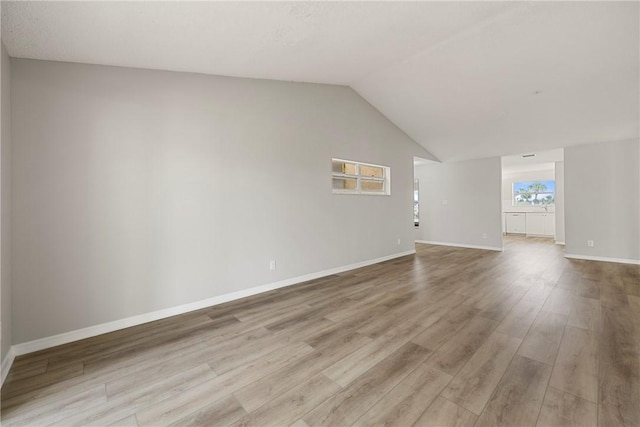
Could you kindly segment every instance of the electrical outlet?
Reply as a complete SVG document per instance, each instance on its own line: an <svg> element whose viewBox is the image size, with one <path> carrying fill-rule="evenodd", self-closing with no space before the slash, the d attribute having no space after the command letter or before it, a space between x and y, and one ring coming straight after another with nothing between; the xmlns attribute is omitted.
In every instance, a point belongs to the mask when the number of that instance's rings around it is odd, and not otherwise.
<svg viewBox="0 0 640 427"><path fill-rule="evenodd" d="M594 241L592 240L587 240L587 246L590 247L594 247Z"/></svg>
<svg viewBox="0 0 640 427"><path fill-rule="evenodd" d="M448 200L444 199L443 198L441 202L443 206L449 205L448 204Z"/></svg>
<svg viewBox="0 0 640 427"><path fill-rule="evenodd" d="M483 239L487 239L487 233L482 233L482 237Z"/></svg>
<svg viewBox="0 0 640 427"><path fill-rule="evenodd" d="M270 260L269 265L269 269L272 271L276 270L276 261L274 260Z"/></svg>
<svg viewBox="0 0 640 427"><path fill-rule="evenodd" d="M398 238L397 240L397 244L400 245L401 243L401 239Z"/></svg>

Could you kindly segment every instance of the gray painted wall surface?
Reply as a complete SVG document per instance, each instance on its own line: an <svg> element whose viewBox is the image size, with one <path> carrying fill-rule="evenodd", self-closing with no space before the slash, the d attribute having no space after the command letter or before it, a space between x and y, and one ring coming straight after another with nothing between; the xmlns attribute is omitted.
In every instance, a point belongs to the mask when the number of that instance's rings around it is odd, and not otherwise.
<svg viewBox="0 0 640 427"><path fill-rule="evenodd" d="M556 242L563 243L565 242L565 182L564 161L562 162L555 162L555 169L556 191L555 200L556 224L555 226L556 234L555 238Z"/></svg>
<svg viewBox="0 0 640 427"><path fill-rule="evenodd" d="M635 260L640 260L640 140L618 142L602 143L565 148L565 237L567 254ZM587 247L587 240L594 240L594 247Z"/></svg>
<svg viewBox="0 0 640 427"><path fill-rule="evenodd" d="M501 158L496 157L459 162L443 163L434 163L415 166L416 176L419 180L420 204L420 240L466 245L502 248L501 215Z"/></svg>
<svg viewBox="0 0 640 427"><path fill-rule="evenodd" d="M413 249L412 201L413 155L429 158L429 154L348 87L218 77L203 75L16 59L12 61L13 106L13 213L14 343L20 343L148 312ZM391 167L392 192L390 197L332 195L331 190L331 157L357 160ZM277 260L277 271L269 271L269 260Z"/></svg>
<svg viewBox="0 0 640 427"><path fill-rule="evenodd" d="M11 269L11 223L10 219L11 207L10 189L11 177L11 118L10 59L3 45L0 41L1 51L0 67L1 71L1 104L0 108L1 118L1 127L0 176L0 225L1 229L0 242L0 273L1 287L0 291L1 307L1 356L0 360L4 360L12 344L12 302Z"/></svg>

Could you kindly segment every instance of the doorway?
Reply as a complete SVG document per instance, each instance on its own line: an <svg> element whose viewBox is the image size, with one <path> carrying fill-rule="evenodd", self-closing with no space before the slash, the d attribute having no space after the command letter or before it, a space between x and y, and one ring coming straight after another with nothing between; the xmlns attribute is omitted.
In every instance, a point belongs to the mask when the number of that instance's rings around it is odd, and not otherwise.
<svg viewBox="0 0 640 427"><path fill-rule="evenodd" d="M426 175L423 170L425 166L437 163L435 161L418 157L414 157L413 160L414 179L413 184L413 224L415 235L413 240L419 242L427 240L426 235L426 229L428 210L427 201L425 196L425 192L427 188L426 181Z"/></svg>
<svg viewBox="0 0 640 427"><path fill-rule="evenodd" d="M559 245L564 245L564 149L556 149L502 157L502 232L505 237L523 238L523 242L536 242L542 239L548 239Z"/></svg>

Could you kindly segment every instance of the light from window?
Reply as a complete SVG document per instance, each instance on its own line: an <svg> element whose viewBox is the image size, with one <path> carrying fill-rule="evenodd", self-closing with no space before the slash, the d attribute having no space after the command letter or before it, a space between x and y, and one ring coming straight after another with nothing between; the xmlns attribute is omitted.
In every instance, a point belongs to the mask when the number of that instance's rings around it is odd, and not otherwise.
<svg viewBox="0 0 640 427"><path fill-rule="evenodd" d="M414 225L415 227L419 227L419 221L420 223L419 216L419 183L418 179L414 179L413 198L413 207L414 221Z"/></svg>
<svg viewBox="0 0 640 427"><path fill-rule="evenodd" d="M338 159L332 159L332 191L336 194L357 194L390 195L390 167Z"/></svg>
<svg viewBox="0 0 640 427"><path fill-rule="evenodd" d="M555 180L550 180L548 181L538 181L516 182L513 183L513 205L520 205L539 206L554 205L555 201Z"/></svg>

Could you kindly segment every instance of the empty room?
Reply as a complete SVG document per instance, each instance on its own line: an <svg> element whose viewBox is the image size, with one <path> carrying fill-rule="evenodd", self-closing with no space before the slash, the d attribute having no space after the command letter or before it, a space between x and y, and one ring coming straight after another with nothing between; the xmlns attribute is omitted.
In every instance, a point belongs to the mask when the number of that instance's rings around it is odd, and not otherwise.
<svg viewBox="0 0 640 427"><path fill-rule="evenodd" d="M639 426L640 417L640 2L457 2L1 1L0 301L1 421L3 426L350 426Z"/></svg>

